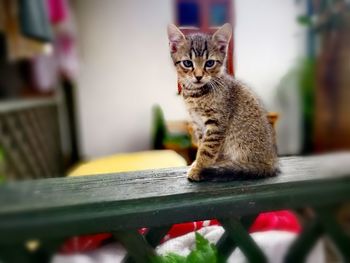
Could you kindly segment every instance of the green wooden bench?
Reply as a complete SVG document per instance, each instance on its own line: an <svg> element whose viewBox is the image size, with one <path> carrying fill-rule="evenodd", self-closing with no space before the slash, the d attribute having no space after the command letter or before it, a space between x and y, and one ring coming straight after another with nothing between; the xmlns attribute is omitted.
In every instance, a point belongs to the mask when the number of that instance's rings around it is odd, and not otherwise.
<svg viewBox="0 0 350 263"><path fill-rule="evenodd" d="M154 248L174 223L217 218L223 225L225 233L217 245L219 253L225 259L238 246L251 262L266 262L264 255L246 231L258 213L265 211L287 209L312 208L315 216L306 222L302 232L290 249L285 262L302 262L315 242L323 235L328 235L346 261L350 262L349 238L336 219L336 212L340 206L350 200L350 154L305 157L280 158L282 174L278 177L251 181L240 181L225 183L190 183L185 176L187 168L181 168L69 178L53 178L16 182L9 182L0 186L0 262L36 262L43 261L59 247L65 239L71 236L104 232L111 232L128 250L129 255L126 261L149 262L154 254ZM28 252L25 248L25 242L32 239L40 241L40 247L34 252ZM151 228L144 237L138 234L137 229L143 227Z"/></svg>

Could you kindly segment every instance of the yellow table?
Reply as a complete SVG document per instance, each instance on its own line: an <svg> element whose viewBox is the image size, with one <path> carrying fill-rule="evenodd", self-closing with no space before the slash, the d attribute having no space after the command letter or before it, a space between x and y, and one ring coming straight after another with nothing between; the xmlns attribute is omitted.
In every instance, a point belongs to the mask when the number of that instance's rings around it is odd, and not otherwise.
<svg viewBox="0 0 350 263"><path fill-rule="evenodd" d="M122 154L118 154L89 161L82 163L75 167L70 171L68 176L96 175L100 174L122 172L135 171L151 169L165 168L187 166L185 159L175 152L170 150L154 150L150 151Z"/></svg>

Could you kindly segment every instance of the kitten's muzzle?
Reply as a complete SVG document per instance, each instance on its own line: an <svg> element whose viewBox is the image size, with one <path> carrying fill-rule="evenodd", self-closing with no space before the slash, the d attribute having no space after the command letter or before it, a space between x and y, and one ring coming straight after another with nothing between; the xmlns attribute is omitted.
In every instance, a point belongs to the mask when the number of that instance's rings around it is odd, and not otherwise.
<svg viewBox="0 0 350 263"><path fill-rule="evenodd" d="M202 76L196 76L195 78L197 79L197 83L200 83L200 80L204 77Z"/></svg>

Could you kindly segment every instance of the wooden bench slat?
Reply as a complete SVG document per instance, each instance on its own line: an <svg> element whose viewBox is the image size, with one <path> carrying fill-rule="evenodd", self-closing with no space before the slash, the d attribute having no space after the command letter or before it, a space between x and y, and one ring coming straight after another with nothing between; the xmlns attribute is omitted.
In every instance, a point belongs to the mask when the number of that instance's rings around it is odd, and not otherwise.
<svg viewBox="0 0 350 263"><path fill-rule="evenodd" d="M160 170L78 177L72 178L53 178L4 184L0 186L0 236L4 235L7 242L28 238L35 238L51 236L68 236L74 234L94 233L121 229L136 228L146 226L162 226L185 221L253 214L262 211L332 203L350 198L350 154L310 157L281 158L281 165L282 174L277 177L259 180L228 182L230 183L194 183L188 182L185 176L187 168L165 169Z"/></svg>

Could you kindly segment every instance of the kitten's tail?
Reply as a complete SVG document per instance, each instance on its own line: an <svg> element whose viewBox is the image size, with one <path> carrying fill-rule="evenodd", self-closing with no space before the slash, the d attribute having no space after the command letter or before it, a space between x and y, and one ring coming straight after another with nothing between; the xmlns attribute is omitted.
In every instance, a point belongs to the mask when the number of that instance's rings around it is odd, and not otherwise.
<svg viewBox="0 0 350 263"><path fill-rule="evenodd" d="M200 172L201 181L211 181L222 182L240 180L244 180L259 179L276 176L280 173L280 169L276 166L269 166L265 164L255 163L241 164L230 162L231 163L222 164L211 167L205 168Z"/></svg>

